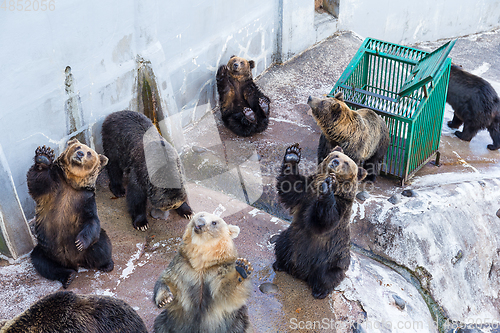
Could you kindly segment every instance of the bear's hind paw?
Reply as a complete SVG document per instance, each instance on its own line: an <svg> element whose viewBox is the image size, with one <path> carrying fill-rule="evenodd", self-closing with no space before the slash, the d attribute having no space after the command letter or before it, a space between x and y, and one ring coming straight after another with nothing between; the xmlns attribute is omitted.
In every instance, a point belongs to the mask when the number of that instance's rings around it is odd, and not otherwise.
<svg viewBox="0 0 500 333"><path fill-rule="evenodd" d="M253 268L251 264L247 259L243 258L238 258L235 263L236 267L235 267L237 271L241 277L240 282L242 281L241 278L245 279L253 272Z"/></svg>

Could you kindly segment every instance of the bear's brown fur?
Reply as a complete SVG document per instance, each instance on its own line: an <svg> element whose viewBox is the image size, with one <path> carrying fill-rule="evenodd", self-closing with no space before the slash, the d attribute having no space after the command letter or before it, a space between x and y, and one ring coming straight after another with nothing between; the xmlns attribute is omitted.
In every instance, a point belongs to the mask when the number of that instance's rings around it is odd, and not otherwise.
<svg viewBox="0 0 500 333"><path fill-rule="evenodd" d="M68 291L61 291L44 297L35 303L28 309L11 320L0 323L0 333L25 333L76 332L101 333L115 332L128 333L148 333L141 318L128 304L121 300L106 296L86 295L78 295Z"/></svg>
<svg viewBox="0 0 500 333"><path fill-rule="evenodd" d="M262 93L253 80L251 71L255 64L253 60L248 60L233 55L226 65L220 66L216 75L217 87L222 118L224 125L236 134L240 136L246 137L263 131L267 128L269 120L270 99Z"/></svg>
<svg viewBox="0 0 500 333"><path fill-rule="evenodd" d="M249 324L246 305L246 301L250 294L251 288L251 281L247 278L252 270L251 265L244 259L237 259L237 251L232 240L239 235L239 227L227 224L218 216L204 212L195 215L188 224L178 251L166 270L162 274L156 283L154 290L154 301L156 305L166 309L156 318L154 328L156 333L174 332L178 333L209 332L213 333L222 332L242 333L249 331Z"/></svg>
<svg viewBox="0 0 500 333"><path fill-rule="evenodd" d="M283 161L281 172L277 179L277 186L278 194L282 203L293 212L293 219L289 228L280 233L276 241L275 248L276 260L272 267L277 271L285 271L293 276L306 282L312 289L312 295L316 298L325 298L344 278L350 264L350 229L349 224L352 211L352 205L357 189L357 183L366 177L366 171L358 166L337 147L319 164L316 173L307 177L300 174L298 166L301 158L300 147L296 144L287 148Z"/></svg>
<svg viewBox="0 0 500 333"><path fill-rule="evenodd" d="M101 229L95 199L95 183L100 170L106 165L108 160L105 156L97 154L94 150L74 139L68 142L67 147L54 162L53 149L45 147L39 147L35 153L35 162L28 172L27 177L28 190L36 203L35 232L38 243L30 255L35 268L44 277L62 282L64 289L71 283L79 267L111 271L114 265L111 254L111 242L103 229Z"/></svg>
<svg viewBox="0 0 500 333"><path fill-rule="evenodd" d="M372 110L368 109L361 109L356 111L349 108L344 101L342 93L338 93L334 98L315 98L309 97L308 104L311 107L313 116L322 132L319 142L318 151L318 165L329 154L334 147L339 146L343 149L344 153L352 159L357 164L362 164L363 168L368 171L367 180L374 181L376 176L379 172L381 163L386 154L390 141L390 133L383 119Z"/></svg>

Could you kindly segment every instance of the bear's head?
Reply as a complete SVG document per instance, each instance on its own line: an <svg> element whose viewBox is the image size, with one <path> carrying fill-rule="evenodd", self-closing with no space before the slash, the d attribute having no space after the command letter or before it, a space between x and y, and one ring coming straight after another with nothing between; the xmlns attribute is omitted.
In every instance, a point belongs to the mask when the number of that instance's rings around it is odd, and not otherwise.
<svg viewBox="0 0 500 333"><path fill-rule="evenodd" d="M243 81L248 79L252 79L252 74L251 70L256 66L253 60L247 60L243 58L233 55L227 63L227 67L230 75L239 81Z"/></svg>
<svg viewBox="0 0 500 333"><path fill-rule="evenodd" d="M330 153L318 166L315 180L317 185L315 188L318 188L327 177L333 178L334 194L353 199L357 191L357 183L365 178L367 174L366 170L358 166L351 158L344 154L341 147L337 146Z"/></svg>
<svg viewBox="0 0 500 333"><path fill-rule="evenodd" d="M309 97L307 104L311 107L312 114L318 125L324 133L328 136L332 130L332 125L340 122L349 121L349 117L353 114L351 109L344 103L343 92L335 94L334 98L328 97L319 98ZM336 129L338 132L339 128Z"/></svg>
<svg viewBox="0 0 500 333"><path fill-rule="evenodd" d="M192 266L195 270L201 270L224 262L237 260L237 251L233 241L239 234L240 230L238 226L229 225L221 218L213 214L205 212L199 212L192 217L185 230L181 247L184 253L188 258Z"/></svg>
<svg viewBox="0 0 500 333"><path fill-rule="evenodd" d="M75 189L80 189L85 188L94 189L96 180L100 171L108 163L108 159L105 155L98 154L92 149L84 144L80 143L77 139L69 140L66 148L58 157L55 162L60 166L64 173L67 183Z"/></svg>

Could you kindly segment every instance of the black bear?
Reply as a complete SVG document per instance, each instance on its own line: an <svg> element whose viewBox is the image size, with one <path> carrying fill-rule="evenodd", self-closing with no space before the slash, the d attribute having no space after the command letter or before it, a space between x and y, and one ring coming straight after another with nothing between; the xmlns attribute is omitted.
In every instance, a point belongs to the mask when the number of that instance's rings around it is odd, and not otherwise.
<svg viewBox="0 0 500 333"><path fill-rule="evenodd" d="M325 298L344 278L350 264L350 229L349 225L353 202L357 189L357 183L366 176L366 171L358 166L346 155L342 153L342 148L337 147L318 165L316 173L307 177L301 174L298 167L301 157L299 145L295 144L287 148L281 168L281 172L277 178L277 188L279 197L282 203L293 212L293 219L291 225L279 234L275 243L275 252L276 260L273 265L274 271L285 271L291 275L306 282L312 289L312 295L316 298Z"/></svg>
<svg viewBox="0 0 500 333"><path fill-rule="evenodd" d="M35 303L28 309L11 320L0 323L0 333L51 333L60 332L65 333L76 332L99 333L147 333L147 329L139 315L128 304L121 300L106 296L84 295L77 295L70 291L62 291L46 296Z"/></svg>
<svg viewBox="0 0 500 333"><path fill-rule="evenodd" d="M308 104L311 108L313 116L322 132L319 140L318 151L318 165L329 154L334 147L339 146L343 149L344 153L352 159L357 165L361 164L368 173L366 180L374 182L380 170L380 166L387 152L390 141L390 133L383 119L372 110L368 109L353 110L348 107L343 98L343 93L337 93L334 98L317 98L309 97Z"/></svg>
<svg viewBox="0 0 500 333"><path fill-rule="evenodd" d="M147 212L146 214L148 198L154 209L165 211L173 209L181 216L187 218L192 215L192 211L187 202L187 195L184 184L179 156L173 146L161 136L151 121L143 114L132 111L125 110L109 114L102 124L102 139L104 154L110 159L106 167L110 182L109 187L111 192L117 197L126 196L128 208L135 229L145 231L148 227ZM126 193L123 184L124 173L128 174L128 181Z"/></svg>
<svg viewBox="0 0 500 333"><path fill-rule="evenodd" d="M268 126L270 110L270 99L262 93L253 80L251 70L255 65L253 60L248 61L245 59L233 55L226 65L220 66L216 75L217 87L221 114L224 125L238 136L246 137L264 131Z"/></svg>
<svg viewBox="0 0 500 333"><path fill-rule="evenodd" d="M227 333L244 333L249 332L250 326L247 312L246 301L250 294L252 286L249 276L253 269L250 263L245 259L239 258L233 240L238 236L240 231L239 227L227 224L224 220L217 216L206 212L200 212L193 217L187 226L178 252L155 284L154 293L154 301L157 306L166 308L155 320L154 329L156 333Z"/></svg>
<svg viewBox="0 0 500 333"><path fill-rule="evenodd" d="M450 104L455 112L452 120L448 122L448 126L455 129L460 127L463 123L463 131L455 131L455 135L462 140L469 141L476 135L479 130L484 129L488 130L493 141L493 144L486 145L489 150L496 150L500 148L500 100L495 90L486 80L465 71L458 65L452 64L451 66L447 97L446 102Z"/></svg>
<svg viewBox="0 0 500 333"><path fill-rule="evenodd" d="M100 171L106 164L109 159L74 139L69 141L65 150L54 162L53 150L45 146L37 148L35 154L35 162L27 174L27 183L29 192L36 203L35 232L38 242L31 254L31 259L36 270L43 276L51 280L59 280L66 289L76 276L78 267L101 270L107 272L112 270L114 266L112 255L111 243L105 231L101 229L95 199L95 182Z"/></svg>

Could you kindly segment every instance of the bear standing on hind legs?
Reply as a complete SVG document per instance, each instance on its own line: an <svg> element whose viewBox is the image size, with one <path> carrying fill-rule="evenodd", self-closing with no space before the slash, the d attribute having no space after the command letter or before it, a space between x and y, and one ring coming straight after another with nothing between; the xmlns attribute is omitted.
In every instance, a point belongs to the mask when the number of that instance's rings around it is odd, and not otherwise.
<svg viewBox="0 0 500 333"><path fill-rule="evenodd" d="M486 80L465 71L459 66L452 64L451 66L447 97L446 102L450 104L455 112L452 120L447 123L450 128L457 129L463 124L463 131L455 131L455 135L462 140L469 141L483 128L488 130L493 141L493 144L486 145L489 150L496 150L500 148L500 100L495 90Z"/></svg>
<svg viewBox="0 0 500 333"><path fill-rule="evenodd" d="M246 137L263 131L268 127L270 108L270 99L262 93L253 80L251 70L255 65L253 60L248 61L245 59L233 55L226 65L220 66L217 72L216 77L220 108L223 122L226 127L239 136Z"/></svg>
<svg viewBox="0 0 500 333"><path fill-rule="evenodd" d="M305 281L312 289L312 295L319 299L325 298L344 278L350 264L350 229L349 225L353 202L357 189L357 183L366 176L366 171L355 164L349 157L342 153L342 148L336 147L318 166L316 173L307 177L300 174L298 167L301 157L299 145L295 144L287 148L284 158L280 174L277 178L277 188L279 197L282 203L293 212L293 220L288 228L279 234L275 244L275 252L276 260L273 265L274 271L285 271L294 277Z"/></svg>
<svg viewBox="0 0 500 333"><path fill-rule="evenodd" d="M111 243L106 233L100 226L95 199L95 182L100 171L106 164L109 159L74 139L69 141L65 150L54 162L54 151L47 147L37 147L35 154L35 162L27 174L27 183L29 192L36 203L35 232L38 242L31 254L31 259L36 270L47 279L60 281L66 289L73 280L79 267L90 269L96 269L106 272L112 271L114 264L112 258Z"/></svg>
<svg viewBox="0 0 500 333"><path fill-rule="evenodd" d="M182 241L177 253L156 283L154 289L154 301L157 306L166 309L155 319L154 328L154 333L249 333L250 326L247 312L246 301L250 294L252 286L249 276L253 270L251 264L245 259L239 258L233 240L239 235L240 229L236 226L227 224L224 220L217 216L206 212L202 212L195 215L187 225Z"/></svg>

